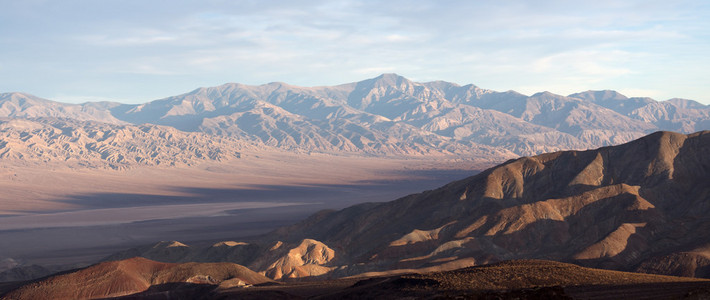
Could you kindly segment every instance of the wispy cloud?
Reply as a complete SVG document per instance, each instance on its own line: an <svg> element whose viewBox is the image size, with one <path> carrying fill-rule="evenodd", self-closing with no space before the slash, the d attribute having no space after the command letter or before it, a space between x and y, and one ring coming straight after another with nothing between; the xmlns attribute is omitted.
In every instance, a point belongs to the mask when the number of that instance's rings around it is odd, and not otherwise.
<svg viewBox="0 0 710 300"><path fill-rule="evenodd" d="M156 30L149 29L123 36L111 36L104 34L98 34L79 36L75 38L79 41L89 45L100 46L123 47L142 46L163 43L170 43L179 39L175 36L171 36Z"/></svg>
<svg viewBox="0 0 710 300"><path fill-rule="evenodd" d="M396 71L396 68L392 67L367 67L369 68L364 68L354 69L353 72L359 74L366 75L379 74L384 73L388 73Z"/></svg>
<svg viewBox="0 0 710 300"><path fill-rule="evenodd" d="M608 51L586 50L588 51L574 51L554 54L534 60L530 65L530 70L535 73L546 73L559 74L567 77L571 76L585 78L590 78L587 80L593 80L596 78L615 77L633 72L627 68L622 67L629 57L630 53L618 50Z"/></svg>
<svg viewBox="0 0 710 300"><path fill-rule="evenodd" d="M91 84L91 89L110 98L118 82L137 93L148 90L168 92L188 86L229 82L259 83L278 80L301 85L328 85L363 79L377 72L394 72L424 80L442 79L497 89L584 90L599 87L615 89L658 90L658 97L680 96L710 102L710 87L696 88L697 82L709 82L710 54L710 1L622 1L600 0L591 2L550 0L536 1L372 1L201 1L175 0L168 5L157 1L104 1L68 0L52 2L19 1L1 3L0 17L0 90L21 90L49 94L76 83ZM674 70L673 85L658 89L659 82L668 82L667 70ZM47 80L65 83L46 84Z"/></svg>
<svg viewBox="0 0 710 300"><path fill-rule="evenodd" d="M667 100L667 99L661 97L663 93L661 91L653 89L640 89L628 88L624 88L617 91L624 95L628 97L645 97L654 98L658 100Z"/></svg>

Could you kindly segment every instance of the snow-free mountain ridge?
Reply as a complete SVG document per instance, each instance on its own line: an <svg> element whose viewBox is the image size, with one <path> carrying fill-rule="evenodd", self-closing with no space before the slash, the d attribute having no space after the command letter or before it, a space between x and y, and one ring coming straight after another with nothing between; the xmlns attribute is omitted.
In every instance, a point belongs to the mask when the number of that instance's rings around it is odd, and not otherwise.
<svg viewBox="0 0 710 300"><path fill-rule="evenodd" d="M658 130L668 130L686 133L710 129L710 107L691 100L675 99L659 102L649 98L630 98L613 91L590 91L564 96L543 92L528 96L513 91L499 92L480 88L474 85L460 85L441 81L417 83L395 74L384 74L375 78L342 85L318 87L299 87L277 82L256 86L231 83L215 87L199 88L188 93L136 105L103 102L78 104L64 104L20 93L0 94L0 117L19 118L66 118L81 121L95 121L124 125L150 124L168 126L184 131L231 137L255 143L291 150L393 156L443 156L476 157L498 162L519 156L568 149L587 149L626 142Z"/></svg>

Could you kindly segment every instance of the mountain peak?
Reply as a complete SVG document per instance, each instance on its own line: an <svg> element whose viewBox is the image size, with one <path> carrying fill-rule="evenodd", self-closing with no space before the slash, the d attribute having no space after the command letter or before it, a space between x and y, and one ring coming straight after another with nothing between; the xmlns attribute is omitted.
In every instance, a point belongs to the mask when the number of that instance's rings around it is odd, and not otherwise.
<svg viewBox="0 0 710 300"><path fill-rule="evenodd" d="M404 84L408 85L412 83L409 79L394 73L384 73L379 76L367 81L371 81L375 87L384 86L400 85Z"/></svg>
<svg viewBox="0 0 710 300"><path fill-rule="evenodd" d="M588 90L588 91L572 94L567 97L578 98L587 101L596 103L610 101L624 101L629 99L626 96L613 90L598 90L596 91L592 90Z"/></svg>
<svg viewBox="0 0 710 300"><path fill-rule="evenodd" d="M679 98L673 98L666 101L666 102L670 103L678 107L684 108L697 109L701 109L709 107L696 101L692 100L685 99Z"/></svg>
<svg viewBox="0 0 710 300"><path fill-rule="evenodd" d="M271 82L264 85L264 86L281 87L288 87L292 86L284 82L277 81L275 82Z"/></svg>
<svg viewBox="0 0 710 300"><path fill-rule="evenodd" d="M544 92L539 92L532 95L531 98L549 98L554 97L552 98L565 97L548 91L542 91Z"/></svg>
<svg viewBox="0 0 710 300"><path fill-rule="evenodd" d="M30 100L34 102L47 103L55 102L50 100L49 100L38 97L31 94L20 92L11 92L7 93L1 93L0 96L0 101L16 101L24 99L25 100ZM66 104L69 105L71 104Z"/></svg>
<svg viewBox="0 0 710 300"><path fill-rule="evenodd" d="M404 77L398 74L394 73L383 73L378 76L374 78L379 79L393 79L404 78Z"/></svg>

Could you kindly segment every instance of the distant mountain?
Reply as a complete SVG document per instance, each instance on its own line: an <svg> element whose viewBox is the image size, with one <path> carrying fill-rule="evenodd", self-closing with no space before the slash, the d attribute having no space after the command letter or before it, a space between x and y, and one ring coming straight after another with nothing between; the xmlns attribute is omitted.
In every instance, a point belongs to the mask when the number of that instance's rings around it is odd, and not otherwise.
<svg viewBox="0 0 710 300"><path fill-rule="evenodd" d="M494 161L567 149L587 149L623 143L658 130L670 130L686 133L710 129L710 107L690 100L673 99L661 103L649 98L629 98L613 91L591 91L565 96L545 92L527 96L512 91L498 92L469 85L462 86L442 81L417 83L395 74L384 74L378 77L354 83L325 87L300 87L278 82L257 86L230 83L216 87L200 88L188 93L137 105L109 103L62 104L24 94L0 94L0 116L16 118L35 117L50 117L107 122L113 124L150 124L170 126L182 131L207 133L212 135L227 136L275 147L305 151L394 156L440 155L484 158Z"/></svg>
<svg viewBox="0 0 710 300"><path fill-rule="evenodd" d="M64 118L72 119L82 121L96 121L115 124L122 124L125 123L117 119L111 114L110 109L122 104L109 102L100 102L80 104L67 104L44 99L35 96L22 93L0 93L0 117L17 118L39 118L43 117Z"/></svg>
<svg viewBox="0 0 710 300"><path fill-rule="evenodd" d="M22 119L18 118L0 118L0 159L6 162L13 162L25 164L38 163L59 163L70 166L96 167L120 169L137 165L181 166L196 164L205 161L219 161L240 158L240 151L255 148L251 145L228 137L216 137L201 133L186 133L170 127L146 124L137 126L125 124L120 125L90 121L79 121L71 119L41 118Z"/></svg>
<svg viewBox="0 0 710 300"><path fill-rule="evenodd" d="M673 131L687 133L703 130L707 130L710 125L710 107L691 100L674 98L663 102L658 102L649 98L629 98L614 91L591 91L570 95L569 97L577 98L592 102L615 111L630 118L652 124L661 130Z"/></svg>

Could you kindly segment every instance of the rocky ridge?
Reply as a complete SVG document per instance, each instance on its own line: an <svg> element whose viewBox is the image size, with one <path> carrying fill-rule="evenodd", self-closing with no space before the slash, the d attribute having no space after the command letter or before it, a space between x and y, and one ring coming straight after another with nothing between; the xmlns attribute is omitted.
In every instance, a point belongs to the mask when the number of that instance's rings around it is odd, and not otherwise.
<svg viewBox="0 0 710 300"><path fill-rule="evenodd" d="M439 264L483 264L508 259L535 258L574 262L589 266L625 270L652 271L703 277L707 259L673 260L674 255L690 252L699 254L709 239L704 228L710 225L703 217L710 192L710 159L705 154L710 152L710 131L688 135L666 132L659 132L626 144L586 151L565 151L512 160L474 176L439 188L383 204L363 204L335 212L323 212L295 225L278 231L275 237L286 240L293 236L307 236L321 241L340 251L334 264L368 264L380 270L421 268ZM353 268L343 268L332 271L344 275L353 274ZM655 263L674 267L651 267Z"/></svg>
<svg viewBox="0 0 710 300"><path fill-rule="evenodd" d="M100 167L119 169L138 165L153 166L189 166L205 161L219 161L240 158L240 151L257 148L251 144L243 142L227 137L215 137L200 133L189 133L180 131L171 127L147 124L143 125L121 125L92 121L79 121L71 119L41 118L24 119L15 118L11 119L0 119L0 157L3 161L27 164L36 163L60 163L78 167Z"/></svg>
<svg viewBox="0 0 710 300"><path fill-rule="evenodd" d="M451 156L484 158L493 161L502 161L522 155L531 155L569 149L587 149L623 143L658 130L670 130L686 133L710 129L710 107L691 100L675 99L659 102L649 98L630 98L613 91L591 91L565 96L544 92L528 96L511 91L498 92L471 85L461 86L443 81L418 83L395 74L384 74L378 77L354 83L325 87L300 87L278 82L255 86L232 83L214 87L200 88L188 93L135 105L112 103L63 104L20 93L0 94L0 116L15 118L47 117L106 122L113 124L150 124L170 126L182 131L207 133L214 136L231 137L244 141L291 150L391 156Z"/></svg>

